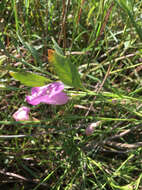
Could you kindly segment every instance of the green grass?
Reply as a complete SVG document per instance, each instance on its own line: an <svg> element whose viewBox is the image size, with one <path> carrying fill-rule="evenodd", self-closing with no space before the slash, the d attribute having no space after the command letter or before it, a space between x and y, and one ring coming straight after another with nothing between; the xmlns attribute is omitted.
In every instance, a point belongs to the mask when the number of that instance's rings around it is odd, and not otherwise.
<svg viewBox="0 0 142 190"><path fill-rule="evenodd" d="M142 1L134 0L117 0L113 1L95 0L86 1L80 0L63 1L29 0L22 1L10 0L1 0L0 5L1 14L0 21L0 137L0 189L27 190L42 190L46 189L53 190L142 190L142 144L141 136L142 132L141 128L142 116L142 85L141 81L142 73L142 32L141 13ZM46 77L54 81L57 80L57 76L51 70L48 61L48 49L53 49L52 37L56 40L65 53L70 52L70 58L72 63L76 65L80 73L82 82L88 91L77 91L73 88L68 89L67 92L70 99L66 105L60 106L45 105L31 106L25 102L25 96L30 92L30 88L23 85L16 81L10 76L9 71L13 70L17 71L31 71ZM36 118L40 121L30 122L15 122L11 115L21 106L27 106L31 108L31 116ZM86 136L85 130L89 124L97 121L101 121L100 125L96 127L94 133L90 136ZM23 138L19 135L25 135Z"/></svg>

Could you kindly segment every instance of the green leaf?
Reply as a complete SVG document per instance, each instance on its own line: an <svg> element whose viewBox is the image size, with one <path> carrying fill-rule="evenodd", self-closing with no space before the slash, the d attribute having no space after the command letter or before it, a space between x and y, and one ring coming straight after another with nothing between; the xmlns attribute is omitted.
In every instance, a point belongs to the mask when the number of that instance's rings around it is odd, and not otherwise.
<svg viewBox="0 0 142 190"><path fill-rule="evenodd" d="M77 88L77 89L82 88L84 87L82 86L79 74L75 66L75 65L70 62L70 59L65 56L63 56L54 51L52 51L52 52L48 57L49 61L53 66L55 71L59 78L64 84Z"/></svg>
<svg viewBox="0 0 142 190"><path fill-rule="evenodd" d="M27 42L24 42L24 41L18 33L17 35L20 41L24 46L31 54L36 62L37 63L41 64L41 60L40 62L38 51L32 46Z"/></svg>
<svg viewBox="0 0 142 190"><path fill-rule="evenodd" d="M55 41L53 38L52 40L54 44L54 47L55 51L49 49L48 52L48 59L51 64L52 64L55 71L59 78L64 84L74 87L78 89L83 88L83 86L80 79L80 76L76 67L73 63L71 63L70 59L68 57L64 56L62 51L61 49Z"/></svg>
<svg viewBox="0 0 142 190"><path fill-rule="evenodd" d="M50 79L48 79L44 77L33 73L27 72L10 72L10 75L15 79L19 81L26 86L35 87L43 86L49 83L50 81L51 83Z"/></svg>
<svg viewBox="0 0 142 190"><path fill-rule="evenodd" d="M63 51L62 50L52 36L51 40L52 39L54 45L53 46L53 47L57 54L58 53L59 55L63 55Z"/></svg>

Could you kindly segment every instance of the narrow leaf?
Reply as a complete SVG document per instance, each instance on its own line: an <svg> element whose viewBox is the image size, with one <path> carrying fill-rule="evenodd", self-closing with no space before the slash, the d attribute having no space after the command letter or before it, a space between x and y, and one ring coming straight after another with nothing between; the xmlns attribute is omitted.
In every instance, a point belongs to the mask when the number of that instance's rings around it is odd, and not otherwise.
<svg viewBox="0 0 142 190"><path fill-rule="evenodd" d="M59 55L63 55L63 51L62 50L52 36L53 45L54 43L53 47L57 54L58 53Z"/></svg>
<svg viewBox="0 0 142 190"><path fill-rule="evenodd" d="M18 33L17 35L20 41L24 46L31 54L36 62L37 63L41 63L40 58L39 60L39 55L36 49L27 42L24 42L24 41Z"/></svg>

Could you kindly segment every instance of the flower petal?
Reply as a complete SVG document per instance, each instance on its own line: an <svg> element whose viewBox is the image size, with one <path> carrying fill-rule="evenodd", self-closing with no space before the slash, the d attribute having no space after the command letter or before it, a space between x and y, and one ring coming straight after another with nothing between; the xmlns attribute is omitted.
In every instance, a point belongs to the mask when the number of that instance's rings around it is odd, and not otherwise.
<svg viewBox="0 0 142 190"><path fill-rule="evenodd" d="M48 89L50 93L49 92L50 96L52 96L61 92L62 92L63 89L64 91L64 86L62 82L55 82L53 83L52 83L48 85Z"/></svg>
<svg viewBox="0 0 142 190"><path fill-rule="evenodd" d="M36 95L34 94L38 95L42 95L46 94L46 92L48 89L48 85L40 87L33 87L31 90L31 95Z"/></svg>
<svg viewBox="0 0 142 190"><path fill-rule="evenodd" d="M68 99L67 95L63 92L62 92L64 88L64 86L62 82L53 82L55 83L51 83L45 86L40 87L36 87L32 88L31 92L31 96L26 96L26 100L28 103L33 105L37 105L43 102L44 103L49 104L60 105L65 104L68 100Z"/></svg>
<svg viewBox="0 0 142 190"><path fill-rule="evenodd" d="M50 98L48 97L49 98L45 97L44 97L43 101L41 101L47 104L60 105L66 104L68 100L68 96L63 92L61 92L55 95Z"/></svg>
<svg viewBox="0 0 142 190"><path fill-rule="evenodd" d="M13 118L17 121L24 121L29 120L29 114L28 116L30 109L27 107L24 106L20 108L13 114Z"/></svg>

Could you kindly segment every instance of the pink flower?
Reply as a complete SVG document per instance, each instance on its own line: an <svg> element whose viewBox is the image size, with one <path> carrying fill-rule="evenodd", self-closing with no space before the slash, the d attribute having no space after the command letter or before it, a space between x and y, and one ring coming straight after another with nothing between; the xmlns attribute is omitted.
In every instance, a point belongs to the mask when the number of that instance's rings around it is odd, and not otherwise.
<svg viewBox="0 0 142 190"><path fill-rule="evenodd" d="M24 107L19 108L18 111L17 111L13 114L13 118L17 121L26 121L30 119L28 114L30 110L28 107L22 106Z"/></svg>
<svg viewBox="0 0 142 190"><path fill-rule="evenodd" d="M68 100L68 96L63 92L62 92L64 88L64 86L62 82L54 82L52 83L51 83L45 86L39 87L33 87L31 90L31 96L26 96L26 100L29 104L36 105L40 104L41 103L51 104L58 105L66 104Z"/></svg>

